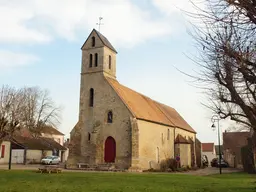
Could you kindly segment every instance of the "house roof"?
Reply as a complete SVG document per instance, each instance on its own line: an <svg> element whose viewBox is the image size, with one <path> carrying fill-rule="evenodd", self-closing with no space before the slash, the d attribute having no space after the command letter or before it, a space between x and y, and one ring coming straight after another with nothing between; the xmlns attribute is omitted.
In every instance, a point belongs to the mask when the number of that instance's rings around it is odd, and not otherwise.
<svg viewBox="0 0 256 192"><path fill-rule="evenodd" d="M183 135L178 134L176 138L175 139L175 144L190 144L190 143L187 139L182 136Z"/></svg>
<svg viewBox="0 0 256 192"><path fill-rule="evenodd" d="M248 144L248 140L246 139L250 137L250 132L224 132L223 135L223 148L224 150L229 149L240 148Z"/></svg>
<svg viewBox="0 0 256 192"><path fill-rule="evenodd" d="M52 139L48 138L41 137L35 138L25 137L19 136L15 136L12 140L14 143L24 147L25 148L35 150L51 150L55 149L62 150L66 150L66 148L62 146L58 143Z"/></svg>
<svg viewBox="0 0 256 192"><path fill-rule="evenodd" d="M201 143L202 145L202 151L205 152L213 152L214 150L214 143Z"/></svg>
<svg viewBox="0 0 256 192"><path fill-rule="evenodd" d="M115 52L116 54L117 52L115 48L114 48L107 38L98 31L95 29L94 28L86 40L82 47L83 48L86 43L93 32L95 32L104 45Z"/></svg>
<svg viewBox="0 0 256 192"><path fill-rule="evenodd" d="M144 120L169 126L173 127L177 127L193 133L196 133L194 129L185 121L175 109L168 106L160 103L151 99L150 98L139 93L131 89L120 84L117 80L107 77L105 77L106 79L119 96L124 103L133 115L138 119Z"/></svg>
<svg viewBox="0 0 256 192"><path fill-rule="evenodd" d="M65 135L59 131L55 128L51 126L44 126L43 128L42 126L41 133L42 133L54 135Z"/></svg>
<svg viewBox="0 0 256 192"><path fill-rule="evenodd" d="M53 139L51 138L41 137L42 140L48 145L52 148L62 150L66 150L66 148L65 147L61 145Z"/></svg>

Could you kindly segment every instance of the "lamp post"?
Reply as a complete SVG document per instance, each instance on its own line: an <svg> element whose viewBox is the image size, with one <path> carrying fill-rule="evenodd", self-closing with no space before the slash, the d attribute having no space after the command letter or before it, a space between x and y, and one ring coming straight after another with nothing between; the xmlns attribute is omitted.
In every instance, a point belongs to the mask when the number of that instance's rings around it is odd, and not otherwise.
<svg viewBox="0 0 256 192"><path fill-rule="evenodd" d="M220 140L220 134L219 123L220 119L218 115L213 115L211 119L212 123L213 123L212 126L211 126L214 131L215 129L216 128L214 123L217 121L218 135L219 152L219 170L220 174L222 174L221 163L221 157L222 159L221 155L221 151Z"/></svg>

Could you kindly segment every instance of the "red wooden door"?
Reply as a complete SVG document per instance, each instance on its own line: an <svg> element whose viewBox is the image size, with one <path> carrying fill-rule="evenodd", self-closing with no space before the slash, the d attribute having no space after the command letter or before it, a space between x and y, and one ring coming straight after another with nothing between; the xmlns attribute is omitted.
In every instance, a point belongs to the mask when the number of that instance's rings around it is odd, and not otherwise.
<svg viewBox="0 0 256 192"><path fill-rule="evenodd" d="M1 148L1 156L0 157L3 158L4 158L5 154L5 145L2 145Z"/></svg>
<svg viewBox="0 0 256 192"><path fill-rule="evenodd" d="M113 137L108 137L105 142L105 144L104 159L106 163L110 163L115 162L116 152L116 143Z"/></svg>

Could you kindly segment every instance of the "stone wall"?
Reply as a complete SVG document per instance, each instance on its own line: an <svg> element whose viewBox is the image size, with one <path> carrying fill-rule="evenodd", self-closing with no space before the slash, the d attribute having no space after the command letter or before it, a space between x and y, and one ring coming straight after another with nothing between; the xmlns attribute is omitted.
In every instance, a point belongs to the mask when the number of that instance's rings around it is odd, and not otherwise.
<svg viewBox="0 0 256 192"><path fill-rule="evenodd" d="M98 37L94 30L89 37L87 42L82 46L82 61L81 72L80 93L79 116L79 121L72 131L71 134L69 149L70 147L70 155L68 163L75 164L78 162L92 164L100 164L104 163L104 150L105 140L110 136L114 138L116 143L116 155L115 164L118 166L127 168L131 166L131 136L131 125L130 118L132 115L116 93L106 80L104 75L115 79L116 67L116 53L104 46L104 45ZM90 92L91 87L94 91L94 97L93 106L89 106ZM113 114L113 123L107 123L107 115L110 110ZM98 63L95 67L95 54L98 53ZM93 57L92 67L89 66L91 53ZM92 48L92 37L95 36L95 46ZM109 67L109 56L111 56L111 67Z"/></svg>
<svg viewBox="0 0 256 192"><path fill-rule="evenodd" d="M161 160L164 160L168 158L173 158L174 156L174 133L173 128L166 126L149 122L141 120L138 120L139 138L139 165L141 169L145 169L154 168L154 169L159 168L159 163L160 165ZM169 137L168 134L168 128L169 130Z"/></svg>
<svg viewBox="0 0 256 192"><path fill-rule="evenodd" d="M102 73L94 73L90 74L84 74L83 81L88 83L83 84L84 88L80 99L83 101L83 105L81 106L80 121L76 128L72 132L70 142L74 147L70 146L70 155L73 156L73 161L78 161L91 164L100 164L104 163L104 144L107 137L112 136L116 142L116 166L130 168L131 160L131 125L130 120L131 114L119 97L105 79ZM89 92L90 88L94 88L94 106L89 108ZM111 110L113 113L113 123L107 123L107 113ZM80 141L80 152L78 145ZM89 138L89 133L90 135L90 141Z"/></svg>
<svg viewBox="0 0 256 192"><path fill-rule="evenodd" d="M190 144L179 144L180 152L180 165L183 166L189 166L190 168L191 164L191 151Z"/></svg>
<svg viewBox="0 0 256 192"><path fill-rule="evenodd" d="M190 150L189 148L190 153L189 158L190 156L190 165L188 166L194 166L194 162L196 162L196 153L195 155L196 147L195 145L196 141L196 134L185 130L180 128L175 128L175 139L179 134L185 138L190 142L190 139L194 142L190 144Z"/></svg>

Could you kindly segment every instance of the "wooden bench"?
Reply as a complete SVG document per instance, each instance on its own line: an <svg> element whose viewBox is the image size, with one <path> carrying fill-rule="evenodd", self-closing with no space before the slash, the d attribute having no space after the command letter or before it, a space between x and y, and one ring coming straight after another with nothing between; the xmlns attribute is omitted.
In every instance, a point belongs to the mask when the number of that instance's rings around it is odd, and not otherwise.
<svg viewBox="0 0 256 192"><path fill-rule="evenodd" d="M84 163L77 163L78 168L83 168L81 167L88 168L89 167L88 164Z"/></svg>
<svg viewBox="0 0 256 192"><path fill-rule="evenodd" d="M40 173L61 173L62 169L56 166L45 166L43 167L39 167L38 170Z"/></svg>

